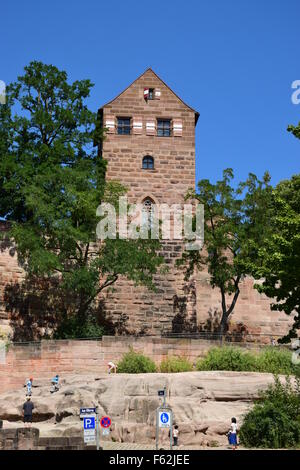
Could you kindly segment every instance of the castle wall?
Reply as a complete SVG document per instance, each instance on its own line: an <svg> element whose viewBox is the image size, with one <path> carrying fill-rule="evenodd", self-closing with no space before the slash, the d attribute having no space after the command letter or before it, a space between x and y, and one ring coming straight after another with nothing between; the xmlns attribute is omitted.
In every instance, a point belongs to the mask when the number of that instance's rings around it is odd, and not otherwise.
<svg viewBox="0 0 300 470"><path fill-rule="evenodd" d="M43 378L49 380L49 388L51 378L58 373L62 382L67 375L82 374L99 374L107 372L107 362L112 361L117 363L122 357L131 348L148 356L158 365L169 356L176 356L185 357L195 363L199 357L203 357L211 347L219 346L220 342L211 340L183 338L183 339L151 337L137 337L127 336L117 337L105 336L100 340L54 340L26 343L12 343L9 347L5 357L0 359L0 394L13 389L23 388L26 379L33 377L33 385ZM249 348L259 350L261 345L253 343L238 343L238 347Z"/></svg>
<svg viewBox="0 0 300 470"><path fill-rule="evenodd" d="M248 333L255 337L262 335L261 341L269 342L271 337L277 338L287 334L293 322L292 318L288 316L283 312L272 311L270 307L270 299L263 294L261 294L252 286L259 282L247 276L240 284L240 293L233 313L230 317L230 330L237 333L241 331L245 337ZM196 307L198 328L203 331L213 331L217 326L221 316L221 295L219 289L212 289L209 280L210 278L208 272L202 271L197 273L196 280L196 293L197 303ZM227 305L230 305L233 296L226 296Z"/></svg>
<svg viewBox="0 0 300 470"><path fill-rule="evenodd" d="M17 253L15 247L5 239L0 241L0 331L4 332L9 331L9 316L10 312L7 310L6 299L6 292L9 285L21 282L24 278L24 273L23 269L19 266L18 262ZM7 224L4 222L0 222L0 231L4 233L7 228Z"/></svg>

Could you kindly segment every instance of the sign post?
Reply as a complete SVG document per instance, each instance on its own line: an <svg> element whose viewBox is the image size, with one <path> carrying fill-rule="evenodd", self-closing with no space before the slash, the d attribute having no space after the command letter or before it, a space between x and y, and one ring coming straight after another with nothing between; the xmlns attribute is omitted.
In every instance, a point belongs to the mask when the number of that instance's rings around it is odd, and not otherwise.
<svg viewBox="0 0 300 470"><path fill-rule="evenodd" d="M99 430L99 424L98 407L92 407L88 408L80 408L80 419L83 419L84 435L84 442L87 444L96 443L97 449L98 451L100 449Z"/></svg>
<svg viewBox="0 0 300 470"><path fill-rule="evenodd" d="M166 405L166 386L164 389L158 391L158 396L163 396L163 404L158 407L156 411L156 450L158 450L159 434L159 429L163 429L165 428L169 429L170 443L170 450L172 450L173 418L173 413L170 407Z"/></svg>
<svg viewBox="0 0 300 470"><path fill-rule="evenodd" d="M96 434L95 436L96 419L96 415L94 414L90 414L87 418L87 416L83 418L84 430L84 442L88 444L91 443L95 442Z"/></svg>
<svg viewBox="0 0 300 470"><path fill-rule="evenodd" d="M101 449L100 448L100 443L99 426L99 420L98 409L97 407L97 412L96 416L97 420L96 427L96 442L97 450Z"/></svg>
<svg viewBox="0 0 300 470"><path fill-rule="evenodd" d="M102 437L107 436L110 434L111 418L108 416L103 416L100 421L100 425L102 429Z"/></svg>

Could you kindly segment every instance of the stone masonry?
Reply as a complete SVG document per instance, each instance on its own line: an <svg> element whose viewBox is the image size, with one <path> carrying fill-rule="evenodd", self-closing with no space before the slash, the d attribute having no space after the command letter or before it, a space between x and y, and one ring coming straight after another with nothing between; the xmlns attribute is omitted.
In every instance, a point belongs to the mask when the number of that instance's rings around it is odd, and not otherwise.
<svg viewBox="0 0 300 470"><path fill-rule="evenodd" d="M106 131L106 138L99 148L99 153L108 163L106 176L107 180L118 180L127 187L128 203L173 204L183 204L186 191L195 186L195 128L199 114L180 99L152 70L148 69L117 97L100 108L98 112L99 119ZM195 330L211 330L217 322L220 312L220 296L218 290L210 287L208 272L198 272L188 283L184 281L183 271L175 266L176 259L182 255L183 241L172 239L163 241L162 251L169 269L165 275L156 275L155 280L158 289L155 294L124 279L117 280L114 292L106 292L103 297L106 314L117 326L117 330L131 334L142 333L158 335L165 331L181 332ZM271 312L270 307L270 300L253 290L253 280L248 278L243 281L240 295L231 322L231 330L242 330L247 333L280 336L287 332L291 320L283 313ZM24 273L18 263L16 249L2 240L0 247L0 338L10 327L11 313L5 301L5 290L10 284L21 283L24 278ZM158 136L158 120L170 120L170 136ZM119 135L118 130L118 118L130 118L130 133ZM143 159L146 155L153 159L153 167L143 169ZM0 225L1 232L6 229L3 221ZM150 91L153 99L149 99Z"/></svg>
<svg viewBox="0 0 300 470"><path fill-rule="evenodd" d="M183 102L152 70L148 69L124 91L113 100L102 107L99 111L104 127L108 129L107 135L100 150L108 165L106 176L108 180L118 180L128 188L128 203L142 203L147 199L156 204L183 204L185 193L195 185L195 127L199 114ZM196 309L195 289L193 281L188 284L184 282L183 272L175 267L175 262L182 252L182 241L174 240L164 241L162 251L169 269L167 275L155 277L158 292L154 294L143 288L136 288L124 278L116 283L116 291L106 296L106 308L115 321L124 321L128 331L158 334L163 330L182 329L183 321L188 329L196 327ZM129 135L118 135L118 120L121 116L130 118L131 126ZM170 119L171 129L170 136L158 136L158 119ZM154 169L142 169L143 158L148 155L154 159ZM153 99L144 99L144 90L153 90Z"/></svg>

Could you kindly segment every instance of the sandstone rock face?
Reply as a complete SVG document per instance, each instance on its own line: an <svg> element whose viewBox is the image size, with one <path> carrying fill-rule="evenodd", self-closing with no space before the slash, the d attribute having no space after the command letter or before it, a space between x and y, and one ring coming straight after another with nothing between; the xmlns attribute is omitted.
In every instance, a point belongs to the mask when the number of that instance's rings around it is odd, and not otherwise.
<svg viewBox="0 0 300 470"><path fill-rule="evenodd" d="M167 387L167 402L173 409L175 423L180 427L180 445L224 445L227 441L226 434L230 426L231 417L235 416L240 426L244 415L258 397L259 390L265 389L273 380L272 375L246 372L192 372L173 374L152 374L78 375L63 376L59 392L51 394L49 382L36 380L33 389L32 400L35 406L33 418L34 426L40 429L41 436L80 436L83 432L83 425L79 417L79 407L99 406L99 415L109 415L112 420L111 435L102 439L113 439L120 442L154 443L155 437L155 411L162 401L157 394L157 390ZM3 421L3 428L22 427L22 406L25 400L25 388L0 395L0 417ZM160 436L162 444L168 441L168 432L164 429Z"/></svg>

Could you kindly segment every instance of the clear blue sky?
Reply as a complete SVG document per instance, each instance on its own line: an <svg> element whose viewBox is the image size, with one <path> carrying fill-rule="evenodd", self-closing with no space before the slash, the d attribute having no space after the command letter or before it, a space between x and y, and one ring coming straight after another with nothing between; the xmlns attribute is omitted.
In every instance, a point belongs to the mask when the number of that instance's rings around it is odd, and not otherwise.
<svg viewBox="0 0 300 470"><path fill-rule="evenodd" d="M291 82L300 79L300 0L125 0L104 1L98 0L25 0L13 0L2 4L0 14L0 32L1 46L0 79L8 83L22 73L22 68L32 60L40 60L66 70L71 80L89 78L95 83L89 104L93 110L114 97L149 66L185 101L200 112L196 133L196 157L197 179L208 178L214 181L220 177L224 168L232 166L238 179L243 179L250 171L262 176L264 170L270 170L273 184L300 171L300 142L286 131L287 124L300 121L300 106L291 103Z"/></svg>

